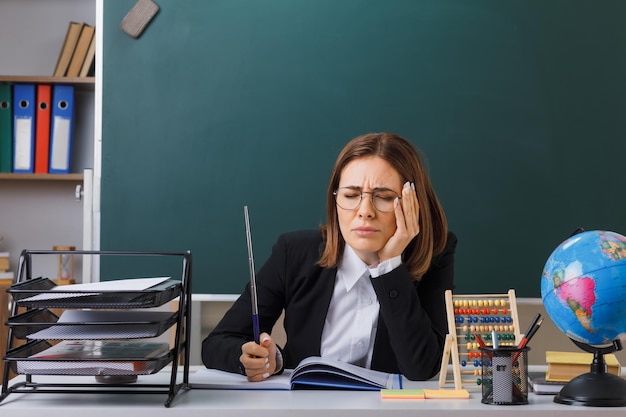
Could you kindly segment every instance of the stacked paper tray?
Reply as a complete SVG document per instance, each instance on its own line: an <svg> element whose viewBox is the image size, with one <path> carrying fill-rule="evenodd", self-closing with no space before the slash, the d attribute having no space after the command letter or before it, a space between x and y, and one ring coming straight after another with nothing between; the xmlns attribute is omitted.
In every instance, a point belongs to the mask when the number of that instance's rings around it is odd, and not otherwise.
<svg viewBox="0 0 626 417"><path fill-rule="evenodd" d="M19 339L77 340L94 339L100 340L107 339L132 339L157 337L170 327L175 324L178 318L178 312L134 310L66 310L58 317L47 309L34 309L10 318L6 323L13 328L14 334Z"/></svg>
<svg viewBox="0 0 626 417"><path fill-rule="evenodd" d="M116 357L112 359L102 358L87 358L78 356L69 358L35 357L53 346L48 341L41 340L31 342L7 352L5 359L9 362L11 369L18 374L41 375L73 375L77 376L116 375L149 375L157 372L173 360L173 351L169 350L157 357L133 357L130 352L127 357Z"/></svg>
<svg viewBox="0 0 626 417"><path fill-rule="evenodd" d="M148 289L136 290L96 290L92 291L84 290L72 290L72 286L58 286L48 278L35 278L12 285L7 291L11 294L18 306L37 308L113 308L117 309L132 308L143 308L158 307L179 296L181 292L181 282L176 280L168 279Z"/></svg>

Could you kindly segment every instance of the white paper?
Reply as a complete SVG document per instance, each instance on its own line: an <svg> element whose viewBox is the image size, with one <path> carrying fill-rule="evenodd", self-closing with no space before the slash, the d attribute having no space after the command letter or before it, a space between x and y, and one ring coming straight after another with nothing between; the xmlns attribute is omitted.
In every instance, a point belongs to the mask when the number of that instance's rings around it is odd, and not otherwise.
<svg viewBox="0 0 626 417"><path fill-rule="evenodd" d="M162 311L114 310L65 310L56 322L64 325L54 325L27 336L27 338L36 340L41 339L53 340L68 339L107 339L118 338L125 339L154 337L160 323L166 321L172 316L173 312Z"/></svg>
<svg viewBox="0 0 626 417"><path fill-rule="evenodd" d="M264 389L269 390L291 390L291 385L290 378L291 374L291 370L286 370L280 375L274 375L262 381L256 382L249 382L244 375L222 371L214 369L202 368L188 376L192 388L209 389L227 389L250 390Z"/></svg>
<svg viewBox="0 0 626 417"><path fill-rule="evenodd" d="M91 283L81 284L62 285L54 287L49 291L43 292L34 296L22 299L21 301L38 301L62 299L66 298L91 296L98 295L102 291L142 291L152 287L170 279L170 277L159 277L155 278L142 278L124 279ZM68 293L67 291L73 291Z"/></svg>

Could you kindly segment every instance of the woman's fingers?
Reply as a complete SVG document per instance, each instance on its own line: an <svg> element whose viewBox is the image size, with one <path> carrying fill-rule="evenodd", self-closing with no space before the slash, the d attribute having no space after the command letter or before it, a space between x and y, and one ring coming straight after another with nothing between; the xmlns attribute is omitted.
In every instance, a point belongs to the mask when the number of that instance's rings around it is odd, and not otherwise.
<svg viewBox="0 0 626 417"><path fill-rule="evenodd" d="M240 361L244 368L248 380L254 382L263 380L270 376L275 370L275 358L272 354L275 356L275 345L268 334L264 333L261 336L261 345L257 344L253 341L245 343L242 347L242 353L240 357Z"/></svg>

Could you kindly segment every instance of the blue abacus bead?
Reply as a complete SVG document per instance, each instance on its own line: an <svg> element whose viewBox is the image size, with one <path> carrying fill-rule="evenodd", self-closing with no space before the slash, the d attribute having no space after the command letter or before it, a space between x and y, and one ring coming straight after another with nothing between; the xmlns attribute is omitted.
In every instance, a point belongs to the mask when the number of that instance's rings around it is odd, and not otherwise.
<svg viewBox="0 0 626 417"><path fill-rule="evenodd" d="M474 367L478 367L479 366L479 362L480 361L476 360L474 362Z"/></svg>
<svg viewBox="0 0 626 417"><path fill-rule="evenodd" d="M498 323L500 322L500 317L495 317L495 322Z"/></svg>
<svg viewBox="0 0 626 417"><path fill-rule="evenodd" d="M465 367L467 363L465 360L462 360L461 362L461 366Z"/></svg>

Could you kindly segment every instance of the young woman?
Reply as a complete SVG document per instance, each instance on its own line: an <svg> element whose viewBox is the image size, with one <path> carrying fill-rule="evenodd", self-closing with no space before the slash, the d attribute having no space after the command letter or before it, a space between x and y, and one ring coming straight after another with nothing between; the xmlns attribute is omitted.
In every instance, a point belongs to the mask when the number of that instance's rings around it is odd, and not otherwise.
<svg viewBox="0 0 626 417"><path fill-rule="evenodd" d="M269 258L256 275L260 323L262 327L260 344L254 343L251 315L251 298L249 285L202 344L202 357L205 367L243 373L251 381L260 381L287 368L294 368L303 359L310 356L322 356L385 372L400 373L412 381L432 378L439 370L447 327L444 296L445 289L453 289L453 268L456 237L448 231L446 218L417 151L406 139L391 133L371 133L353 139L342 150L332 171L327 194L327 223L318 230L292 232L280 236ZM277 346L268 334L283 311L287 341L284 347Z"/></svg>

